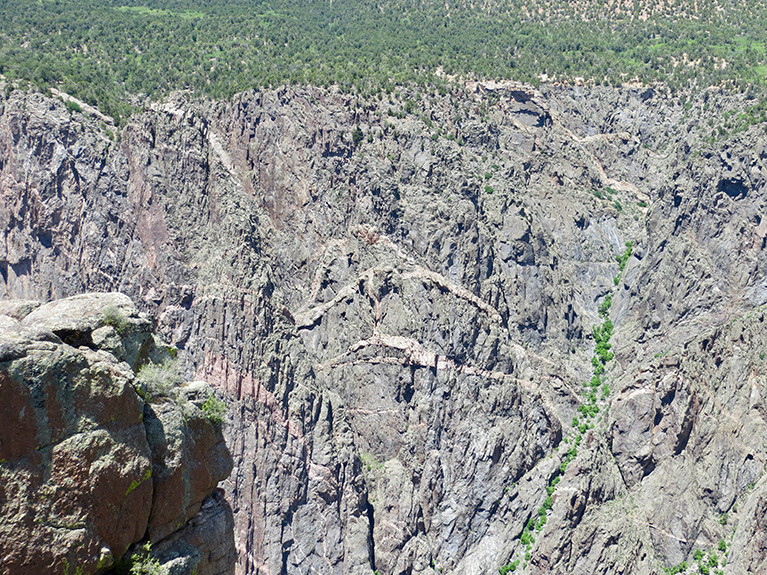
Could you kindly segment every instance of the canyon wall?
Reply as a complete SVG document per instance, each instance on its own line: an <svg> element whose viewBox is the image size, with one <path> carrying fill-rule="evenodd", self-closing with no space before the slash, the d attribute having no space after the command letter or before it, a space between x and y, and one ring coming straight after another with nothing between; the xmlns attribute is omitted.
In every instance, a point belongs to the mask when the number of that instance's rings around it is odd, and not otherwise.
<svg viewBox="0 0 767 575"><path fill-rule="evenodd" d="M709 91L681 101L660 88L528 87L510 83L466 83L444 93L404 89L374 96L349 95L330 89L288 87L210 103L181 94L138 115L119 133L51 98L16 91L0 103L0 297L48 301L89 291L121 291L154 317L161 335L180 350L188 374L223 391L231 408L224 431L235 465L224 489L233 512L238 574L357 573L492 573L507 564L524 573L657 573L706 550L728 574L756 568L767 554L763 531L765 443L764 306L767 301L764 210L765 138L761 124L717 140L710 133L725 112L746 110L750 101ZM607 294L613 356L601 377L607 388L594 404L600 415L584 416L584 384L593 378L594 330ZM547 519L532 531L527 526L541 515Z"/></svg>

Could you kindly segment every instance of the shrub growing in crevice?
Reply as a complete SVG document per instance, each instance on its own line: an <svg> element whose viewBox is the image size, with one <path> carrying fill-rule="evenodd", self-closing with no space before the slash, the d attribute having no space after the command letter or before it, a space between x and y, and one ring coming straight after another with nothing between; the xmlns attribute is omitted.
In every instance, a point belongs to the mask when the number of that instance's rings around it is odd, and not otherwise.
<svg viewBox="0 0 767 575"><path fill-rule="evenodd" d="M103 310L103 320L105 325L112 326L118 334L123 335L130 329L131 325L125 314L114 305L110 305Z"/></svg>
<svg viewBox="0 0 767 575"><path fill-rule="evenodd" d="M137 373L136 378L139 384L138 392L146 401L153 402L163 398L168 397L172 389L184 382L184 378L179 361L172 359L166 359L161 363L149 363L144 365Z"/></svg>
<svg viewBox="0 0 767 575"><path fill-rule="evenodd" d="M215 425L221 425L224 421L225 416L227 412L227 406L223 401L211 394L205 402L200 407L202 411L209 421Z"/></svg>

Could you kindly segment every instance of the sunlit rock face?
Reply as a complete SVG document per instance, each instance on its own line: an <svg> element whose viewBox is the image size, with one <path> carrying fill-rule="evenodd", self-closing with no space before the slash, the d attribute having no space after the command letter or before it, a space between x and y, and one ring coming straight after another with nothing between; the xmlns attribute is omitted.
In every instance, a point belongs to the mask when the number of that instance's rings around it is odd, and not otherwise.
<svg viewBox="0 0 767 575"><path fill-rule="evenodd" d="M707 126L727 110L743 111L749 102L712 93L683 104L660 88L617 89L469 83L443 95L406 89L378 99L313 88L284 88L214 103L178 97L137 115L113 141L97 122L39 95L15 92L3 102L0 117L0 296L43 302L90 291L122 291L155 320L164 339L179 350L188 378L206 381L226 395L230 411L224 431L235 465L223 488L233 512L238 573L489 573L518 560L517 573L652 573L693 560L696 548L712 554L725 574L753 570L764 558L761 518L765 448L763 309L767 299L764 208L765 140L760 126L714 141ZM602 378L609 389L591 423L573 422L593 374L593 327L603 321L597 310L611 290L612 354ZM524 541L525 527L542 510L547 520ZM114 334L93 332L95 339L118 349ZM616 260L634 242L622 273ZM126 357L141 350L122 341ZM158 421L178 418L157 409Z"/></svg>
<svg viewBox="0 0 767 575"><path fill-rule="evenodd" d="M113 566L134 543L146 541L156 544L156 554L167 563L180 563L198 573L232 573L235 561L232 514L229 507L215 487L229 475L233 465L219 426L210 420L202 407L212 391L204 381L166 389L162 395L150 391L134 373L143 364L161 358L168 349L153 337L152 322L138 310L127 296L117 293L89 293L47 303L4 301L0 313L0 409L3 423L0 433L0 558L7 573L101 573ZM200 528L223 532L215 537L200 536Z"/></svg>

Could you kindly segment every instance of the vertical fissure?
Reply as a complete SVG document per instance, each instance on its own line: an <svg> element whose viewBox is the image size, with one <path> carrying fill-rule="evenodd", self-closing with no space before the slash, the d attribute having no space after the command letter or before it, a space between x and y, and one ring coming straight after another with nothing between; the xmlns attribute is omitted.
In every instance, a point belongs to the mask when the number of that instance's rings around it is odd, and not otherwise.
<svg viewBox="0 0 767 575"><path fill-rule="evenodd" d="M370 562L371 568L374 572L377 571L376 565L375 552L374 530L375 524L374 513L374 509L371 503L366 499L366 511L369 523L368 541Z"/></svg>

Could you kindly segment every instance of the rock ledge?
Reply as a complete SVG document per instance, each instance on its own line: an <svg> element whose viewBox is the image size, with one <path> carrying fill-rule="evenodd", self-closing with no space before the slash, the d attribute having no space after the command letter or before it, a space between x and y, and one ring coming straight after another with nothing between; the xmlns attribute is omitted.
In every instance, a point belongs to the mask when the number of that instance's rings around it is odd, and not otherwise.
<svg viewBox="0 0 767 575"><path fill-rule="evenodd" d="M167 371L174 372L169 357L173 351L154 338L151 319L140 313L127 296L117 293L90 293L40 305L35 302L2 302L0 309L0 453L0 562L3 572L19 574L76 573L85 575L106 572L135 545L149 540L168 573L232 574L235 560L232 511L216 487L232 471L232 460L219 427L202 408L213 392L205 382L185 383L178 373L169 373L165 388L146 383L138 371L145 363L166 361ZM200 530L216 536L200 536Z"/></svg>

